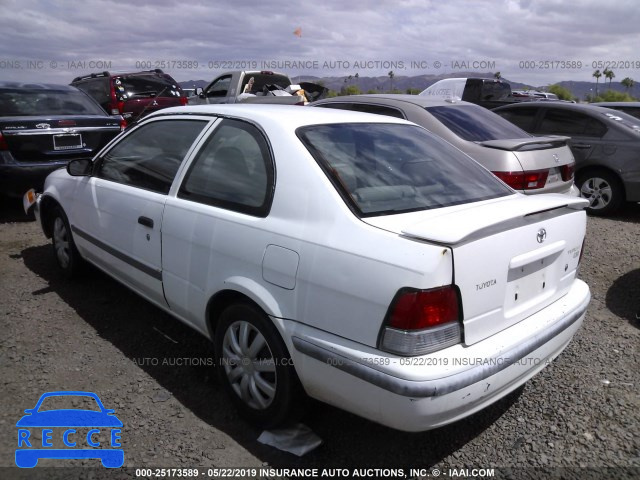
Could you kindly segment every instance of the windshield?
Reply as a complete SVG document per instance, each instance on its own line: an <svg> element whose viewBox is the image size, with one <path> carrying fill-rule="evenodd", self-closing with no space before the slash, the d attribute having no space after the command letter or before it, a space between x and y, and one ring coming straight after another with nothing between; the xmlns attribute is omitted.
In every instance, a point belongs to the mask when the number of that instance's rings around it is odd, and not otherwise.
<svg viewBox="0 0 640 480"><path fill-rule="evenodd" d="M531 135L498 115L484 108L473 105L460 105L456 106L444 106L426 107L426 110L446 127L464 140L480 142L484 141L493 140L518 139L531 137Z"/></svg>
<svg viewBox="0 0 640 480"><path fill-rule="evenodd" d="M640 119L637 118L622 111L610 111L603 112L602 115L609 119L614 121L619 124L637 133L640 133Z"/></svg>
<svg viewBox="0 0 640 480"><path fill-rule="evenodd" d="M122 99L136 97L181 97L181 89L169 76L156 74L156 75L151 74L149 75L142 75L114 77L114 87L117 95Z"/></svg>
<svg viewBox="0 0 640 480"><path fill-rule="evenodd" d="M482 84L482 88L481 97L482 100L490 100L494 101L499 100L503 100L508 97L509 97L511 93L511 89L509 85L505 83L494 81L488 81L484 80Z"/></svg>
<svg viewBox="0 0 640 480"><path fill-rule="evenodd" d="M75 90L69 91L41 90L1 90L0 95L0 116L36 116L41 117L51 115L95 115L106 116L102 108L83 93Z"/></svg>
<svg viewBox="0 0 640 480"><path fill-rule="evenodd" d="M351 124L316 125L298 128L297 134L347 202L361 216L383 215L436 208L478 201L508 195L513 193L489 172L454 147L417 126L394 124Z"/></svg>

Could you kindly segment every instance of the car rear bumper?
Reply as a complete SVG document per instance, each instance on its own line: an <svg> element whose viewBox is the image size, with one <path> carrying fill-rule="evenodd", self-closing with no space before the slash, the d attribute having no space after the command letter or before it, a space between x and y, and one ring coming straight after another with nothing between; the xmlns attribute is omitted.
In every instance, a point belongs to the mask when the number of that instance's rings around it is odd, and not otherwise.
<svg viewBox="0 0 640 480"><path fill-rule="evenodd" d="M41 163L28 163L24 162L20 163L0 164L0 193L12 197L21 197L28 189L33 188L37 191L42 191L44 186L44 180L50 173L60 168L65 168L69 160Z"/></svg>
<svg viewBox="0 0 640 480"><path fill-rule="evenodd" d="M407 358L395 356L304 326L298 325L292 335L292 357L301 380L309 395L384 425L404 431L420 431L432 429L462 419L495 402L523 384L541 370L562 352L582 323L590 298L589 288L584 282L576 280L570 291L563 297L536 314L472 346L458 345L427 356Z"/></svg>

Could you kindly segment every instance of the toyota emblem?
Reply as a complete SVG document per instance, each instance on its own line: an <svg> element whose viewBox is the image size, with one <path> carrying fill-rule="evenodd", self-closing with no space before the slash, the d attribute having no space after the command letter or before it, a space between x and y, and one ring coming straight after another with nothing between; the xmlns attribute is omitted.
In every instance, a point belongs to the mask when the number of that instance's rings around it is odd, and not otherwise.
<svg viewBox="0 0 640 480"><path fill-rule="evenodd" d="M537 241L538 243L542 243L545 241L546 237L547 234L545 229L543 228L539 230L537 234Z"/></svg>

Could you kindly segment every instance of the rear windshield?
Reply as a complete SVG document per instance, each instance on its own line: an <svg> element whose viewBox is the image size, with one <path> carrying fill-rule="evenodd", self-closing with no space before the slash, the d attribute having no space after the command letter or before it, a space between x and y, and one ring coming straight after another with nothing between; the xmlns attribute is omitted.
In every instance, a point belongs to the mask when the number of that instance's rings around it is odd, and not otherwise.
<svg viewBox="0 0 640 480"><path fill-rule="evenodd" d="M169 77L165 75L150 74L148 75L141 75L114 77L114 88L118 97L132 98L133 97L181 97L181 88Z"/></svg>
<svg viewBox="0 0 640 480"><path fill-rule="evenodd" d="M441 106L427 107L426 110L451 131L460 137L465 140L481 142L482 141L527 138L532 136L498 115L484 108L473 105L460 105L456 106Z"/></svg>
<svg viewBox="0 0 640 480"><path fill-rule="evenodd" d="M393 124L348 124L317 125L302 127L297 130L297 134L353 210L360 216L384 215L437 208L489 199L512 194L511 190L499 181L489 172L451 145L417 126Z"/></svg>
<svg viewBox="0 0 640 480"><path fill-rule="evenodd" d="M277 85L283 89L287 88L291 83L287 76L276 74L267 74L260 73L256 74L245 74L241 87L241 92L254 94L263 92L265 86ZM249 83L251 78L253 78L253 86L246 92L244 92L245 86ZM270 88L271 91L274 88Z"/></svg>
<svg viewBox="0 0 640 480"><path fill-rule="evenodd" d="M33 90L0 90L0 116L36 116L59 115L96 115L105 116L104 110L84 93L77 91Z"/></svg>

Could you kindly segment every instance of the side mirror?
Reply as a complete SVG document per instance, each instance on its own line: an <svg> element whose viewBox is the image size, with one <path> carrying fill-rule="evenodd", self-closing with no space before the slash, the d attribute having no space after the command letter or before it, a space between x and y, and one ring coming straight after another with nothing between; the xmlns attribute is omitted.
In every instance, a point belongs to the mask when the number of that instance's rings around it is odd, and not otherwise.
<svg viewBox="0 0 640 480"><path fill-rule="evenodd" d="M194 91L194 96L198 96L202 98L204 98L204 93L203 88L199 87L196 87Z"/></svg>
<svg viewBox="0 0 640 480"><path fill-rule="evenodd" d="M93 165L91 159L76 159L69 162L66 169L69 175L74 176L87 176L91 175Z"/></svg>

